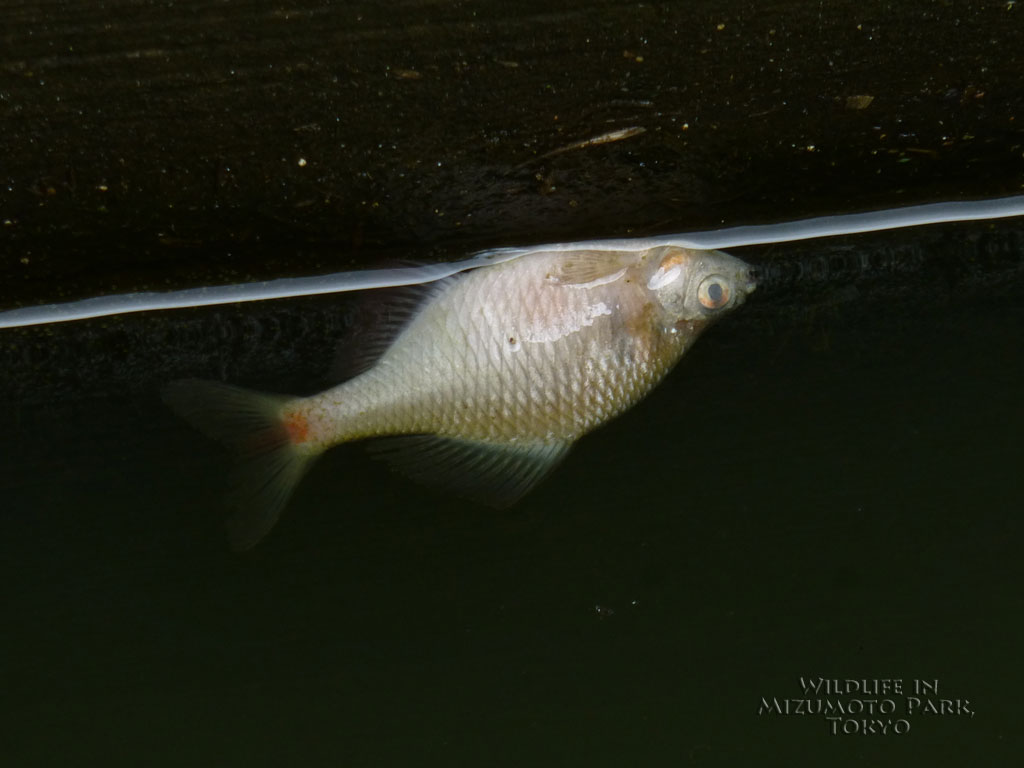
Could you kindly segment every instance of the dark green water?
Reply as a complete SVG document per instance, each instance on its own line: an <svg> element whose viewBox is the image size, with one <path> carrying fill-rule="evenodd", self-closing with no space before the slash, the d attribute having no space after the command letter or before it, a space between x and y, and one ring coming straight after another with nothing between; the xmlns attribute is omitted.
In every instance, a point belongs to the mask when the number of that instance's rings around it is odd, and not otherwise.
<svg viewBox="0 0 1024 768"><path fill-rule="evenodd" d="M4 630L0 639L8 765L788 765L1011 764L1020 747L1017 720L1022 632L1020 442L1023 308L1019 281L988 287L963 281L948 294L923 295L907 277L853 281L859 296L810 307L799 286L765 291L703 339L662 387L626 416L583 441L552 479L512 510L497 513L405 482L348 445L317 464L274 533L251 554L231 554L223 543L221 494L229 461L219 448L166 412L155 395L160 379L189 372L216 376L224 360L188 357L187 345L258 360L238 338L262 331L267 357L227 377L278 389L327 366L330 354L293 353L304 344L269 304L226 314L209 311L43 329L57 377L42 377L7 422L0 525ZM910 715L907 735L831 735L824 716L758 715L762 697L801 698L799 677L874 679L938 680L938 698L966 699L975 716ZM165 367L118 371L102 354L104 338L112 360L159 359ZM306 304L285 305L280 311L300 316ZM101 380L70 368L91 364ZM963 245L965 264L979 255Z"/></svg>
<svg viewBox="0 0 1024 768"><path fill-rule="evenodd" d="M64 766L795 766L1018 765L1024 745L1020 729L1024 604L1022 452L1024 371L1024 234L1014 223L965 225L740 252L772 276L739 311L709 332L649 400L579 444L553 477L514 509L497 513L406 482L349 445L320 460L269 539L245 556L228 552L221 525L228 456L165 409L157 394L166 381L194 375L299 395L327 387L336 345L351 348L384 311L378 294L135 316L0 333L0 768ZM916 203L1019 194L1024 173L1023 4L999 0L665 1L545 1L189 0L8 0L0 4L0 308L103 294L313 274L407 259L459 258L481 247L690 231ZM824 716L758 714L763 699L802 699L800 677L902 680L891 719L901 719L915 680L939 681L932 699L966 700L974 716L910 714L906 735L833 735ZM586 144L625 130L629 139Z"/></svg>

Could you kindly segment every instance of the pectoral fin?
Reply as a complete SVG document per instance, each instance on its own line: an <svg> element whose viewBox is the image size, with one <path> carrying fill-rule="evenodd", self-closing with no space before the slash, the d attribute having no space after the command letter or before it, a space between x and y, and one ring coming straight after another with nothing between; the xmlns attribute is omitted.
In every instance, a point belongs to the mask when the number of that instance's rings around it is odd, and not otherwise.
<svg viewBox="0 0 1024 768"><path fill-rule="evenodd" d="M558 265L546 278L552 282L568 285L598 285L616 280L624 274L626 269L639 261L640 256L637 252L610 251L574 251L565 253Z"/></svg>
<svg viewBox="0 0 1024 768"><path fill-rule="evenodd" d="M372 452L415 480L429 484L450 487L461 495L494 507L509 507L533 488L557 466L573 443L562 441L540 441L505 443L478 441L427 435L379 438L369 443Z"/></svg>

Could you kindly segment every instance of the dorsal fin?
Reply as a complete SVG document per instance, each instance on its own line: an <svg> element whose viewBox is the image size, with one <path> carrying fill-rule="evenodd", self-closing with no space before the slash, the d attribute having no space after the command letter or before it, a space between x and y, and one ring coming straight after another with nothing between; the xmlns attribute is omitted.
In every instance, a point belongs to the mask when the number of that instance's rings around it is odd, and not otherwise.
<svg viewBox="0 0 1024 768"><path fill-rule="evenodd" d="M414 479L427 484L445 486L470 499L498 508L510 506L534 487L555 468L565 456L573 443L565 441L542 441L490 442L426 435L414 435L375 439L368 444L371 452Z"/></svg>
<svg viewBox="0 0 1024 768"><path fill-rule="evenodd" d="M398 287L367 292L354 307L353 328L339 340L330 374L332 381L342 382L364 372L373 366L422 307L454 281L460 279L462 274L431 283Z"/></svg>

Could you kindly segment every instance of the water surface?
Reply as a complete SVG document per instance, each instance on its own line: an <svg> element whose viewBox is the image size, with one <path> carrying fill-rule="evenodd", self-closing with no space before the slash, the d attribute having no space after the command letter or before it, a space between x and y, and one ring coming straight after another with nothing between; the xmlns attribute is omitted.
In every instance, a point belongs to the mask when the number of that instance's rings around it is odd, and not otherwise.
<svg viewBox="0 0 1024 768"><path fill-rule="evenodd" d="M74 757L76 764L379 765L454 764L730 765L798 752L838 766L873 761L962 759L982 754L995 765L1014 751L1017 650L1022 637L1020 484L1022 282L985 286L985 271L949 284L911 259L917 239L907 237L903 274L770 287L702 339L663 386L632 412L581 442L555 476L511 511L495 512L397 478L351 445L336 449L315 466L274 533L249 555L230 554L221 531L225 454L166 411L156 396L160 381L176 375L211 375L272 389L314 388L329 378L324 337L350 335L375 317L375 299L335 307L319 300L91 321L48 329L49 370L7 415L0 558L5 564L4 677L16 764L46 764ZM976 717L914 717L907 736L830 736L823 717L758 717L761 696L799 698L798 676L939 678L942 696L969 699ZM1016 232L984 228L953 240L965 265L1020 243ZM896 264L883 239L869 243L879 264ZM796 263L805 255L772 251L752 257Z"/></svg>

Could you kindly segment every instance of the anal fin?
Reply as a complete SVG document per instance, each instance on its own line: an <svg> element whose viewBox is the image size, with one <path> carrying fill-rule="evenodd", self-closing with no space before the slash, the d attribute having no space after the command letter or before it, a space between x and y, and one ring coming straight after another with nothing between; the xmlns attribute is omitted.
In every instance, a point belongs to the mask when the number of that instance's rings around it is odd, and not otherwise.
<svg viewBox="0 0 1024 768"><path fill-rule="evenodd" d="M432 434L381 438L371 441L369 445L371 452L411 478L425 484L449 487L464 497L498 508L510 506L531 490L553 470L566 455L572 443L564 441L537 441L493 442L444 437Z"/></svg>

